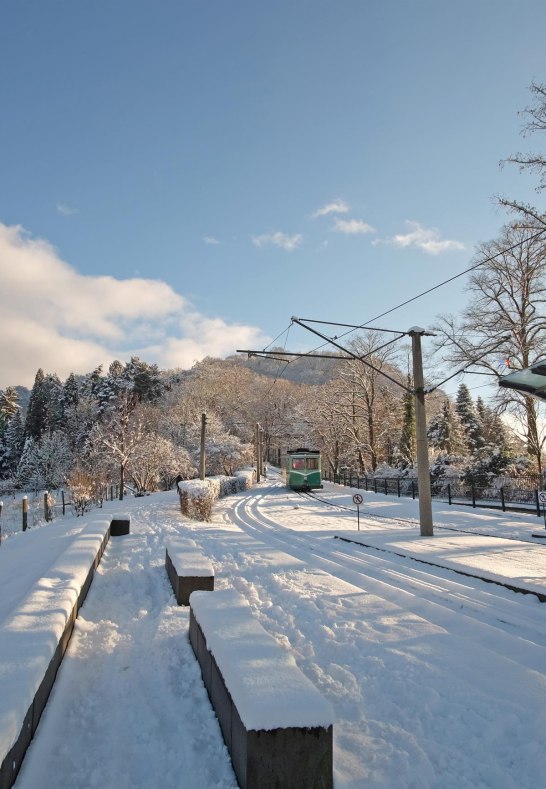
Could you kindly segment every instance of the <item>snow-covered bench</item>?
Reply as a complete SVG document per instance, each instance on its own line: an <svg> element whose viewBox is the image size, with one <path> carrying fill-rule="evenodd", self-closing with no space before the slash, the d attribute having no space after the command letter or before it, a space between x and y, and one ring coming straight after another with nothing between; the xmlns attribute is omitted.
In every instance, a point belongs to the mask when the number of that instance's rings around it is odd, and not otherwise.
<svg viewBox="0 0 546 789"><path fill-rule="evenodd" d="M70 638L79 609L84 601L110 535L111 517L90 520L52 564L36 581L29 593L21 599L0 625L0 789L9 789L15 781L25 754L38 725Z"/></svg>
<svg viewBox="0 0 546 789"><path fill-rule="evenodd" d="M121 536L129 534L130 530L130 515L115 514L112 518L111 525L111 536Z"/></svg>
<svg viewBox="0 0 546 789"><path fill-rule="evenodd" d="M179 537L173 537L166 540L166 570L174 592L178 605L189 606L189 597L192 592L197 590L212 591L214 587L214 568L208 559L201 553L193 540Z"/></svg>
<svg viewBox="0 0 546 789"><path fill-rule="evenodd" d="M247 600L234 590L222 590L213 593L194 592L190 600L190 641L200 665L204 683L219 721L224 740L229 751L236 776L242 789L261 789L265 787L311 789L333 787L333 709L301 671L295 661L259 623L253 616Z"/></svg>

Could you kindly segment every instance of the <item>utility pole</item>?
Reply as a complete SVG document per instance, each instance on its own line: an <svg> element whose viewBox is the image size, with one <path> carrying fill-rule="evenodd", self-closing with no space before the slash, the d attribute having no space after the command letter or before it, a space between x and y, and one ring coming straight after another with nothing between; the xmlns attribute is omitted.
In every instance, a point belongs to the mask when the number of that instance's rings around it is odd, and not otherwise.
<svg viewBox="0 0 546 789"><path fill-rule="evenodd" d="M261 475L261 434L260 436L261 430L259 423L256 423L255 433L256 453L256 481L260 483Z"/></svg>
<svg viewBox="0 0 546 789"><path fill-rule="evenodd" d="M407 331L412 340L412 352L416 426L416 436L418 475L420 526L420 536L433 536L433 527L428 449L425 399L421 343L421 337L427 332L419 327L413 327Z"/></svg>
<svg viewBox="0 0 546 789"><path fill-rule="evenodd" d="M205 412L203 413L201 419L201 432L200 455L200 479L203 480L205 479L205 445L206 423L207 421Z"/></svg>

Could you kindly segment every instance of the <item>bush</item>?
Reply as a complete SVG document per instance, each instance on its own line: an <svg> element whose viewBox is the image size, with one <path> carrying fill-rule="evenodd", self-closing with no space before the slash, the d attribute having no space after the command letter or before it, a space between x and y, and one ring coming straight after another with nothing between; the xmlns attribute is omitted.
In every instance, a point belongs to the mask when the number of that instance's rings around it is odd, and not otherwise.
<svg viewBox="0 0 546 789"><path fill-rule="evenodd" d="M181 511L185 516L202 521L210 521L212 515L213 503L216 499L248 489L252 487L255 472L251 470L239 471L235 476L221 475L208 477L204 480L191 480L179 482L177 486L180 502Z"/></svg>

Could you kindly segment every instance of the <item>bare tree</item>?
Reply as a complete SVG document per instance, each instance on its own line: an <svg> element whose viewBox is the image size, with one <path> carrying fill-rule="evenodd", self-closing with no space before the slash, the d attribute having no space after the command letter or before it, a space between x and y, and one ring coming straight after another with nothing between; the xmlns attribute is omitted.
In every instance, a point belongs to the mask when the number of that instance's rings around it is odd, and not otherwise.
<svg viewBox="0 0 546 789"><path fill-rule="evenodd" d="M534 102L519 113L526 119L522 131L524 137L528 136L537 132L546 132L546 84L533 82L529 88ZM523 171L528 171L538 176L538 184L535 191L540 192L546 188L546 157L540 153L518 153L508 157L505 161L516 164ZM529 204L506 198L500 198L500 203L509 210L518 213L525 224L535 229L539 227L546 229L546 214Z"/></svg>
<svg viewBox="0 0 546 789"><path fill-rule="evenodd" d="M394 365L397 360L397 347L392 345L381 348L385 340L384 336L375 331L368 331L355 339L351 344L351 351L360 357L365 357L372 367L356 359L350 360L340 374L346 385L346 390L340 404L340 414L345 419L348 432L353 442L359 471L364 473L368 464L374 472L380 460L390 460L389 439L396 430L395 424L399 421L400 415L401 397L394 384L387 379L380 371L385 371L392 377L401 377Z"/></svg>
<svg viewBox="0 0 546 789"><path fill-rule="evenodd" d="M481 245L478 250L477 261L483 260L483 266L479 267L470 278L471 301L458 320L451 316L444 316L436 328L440 335L445 359L459 366L476 359L476 366L498 377L505 371L506 364L515 370L528 367L546 355L546 322L544 306L546 302L546 245L543 239L536 237L536 228L523 227L519 224L510 224L503 229L498 239ZM530 455L535 459L538 469L542 471L542 452L546 437L540 426L539 403L535 399L508 389L498 389L497 400L500 408L513 414L523 427L523 435Z"/></svg>

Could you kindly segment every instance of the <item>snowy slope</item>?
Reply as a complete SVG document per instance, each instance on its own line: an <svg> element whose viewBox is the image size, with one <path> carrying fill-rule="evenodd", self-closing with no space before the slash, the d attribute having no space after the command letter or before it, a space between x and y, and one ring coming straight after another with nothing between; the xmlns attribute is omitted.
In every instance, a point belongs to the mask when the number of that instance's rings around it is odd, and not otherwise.
<svg viewBox="0 0 546 789"><path fill-rule="evenodd" d="M186 787L196 789L236 786L231 766L187 639L188 613L176 606L164 568L164 539L181 534L192 538L214 564L217 588L234 588L244 595L261 624L272 634L334 708L334 773L336 789L368 787L482 787L536 789L546 776L546 754L543 744L546 704L546 607L531 595L524 595L380 551L340 542L334 534L356 534L355 513L322 505L284 490L274 478L245 493L218 501L211 524L189 523L180 517L174 492L122 503L131 516L131 534L110 542L82 611L55 688L16 785L17 789L34 787ZM436 521L448 526L531 540L538 518L461 510L436 505ZM367 494L361 510L361 534L407 529L408 537L418 531L415 525L393 519L416 518L417 502ZM324 497L349 505L351 491L326 485ZM544 546L535 546L541 557L546 557ZM471 541L465 549L471 562Z"/></svg>

